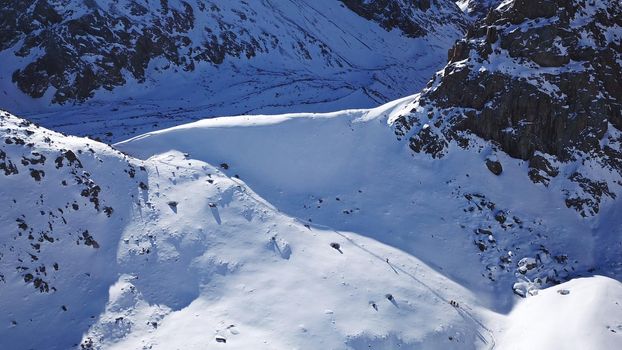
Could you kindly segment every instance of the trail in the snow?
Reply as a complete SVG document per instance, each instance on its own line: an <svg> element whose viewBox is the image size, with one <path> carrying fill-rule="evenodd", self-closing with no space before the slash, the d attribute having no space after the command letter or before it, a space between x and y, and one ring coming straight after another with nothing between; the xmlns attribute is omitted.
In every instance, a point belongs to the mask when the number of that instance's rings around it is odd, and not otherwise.
<svg viewBox="0 0 622 350"><path fill-rule="evenodd" d="M411 273L399 266L389 262L379 255L355 242L353 239L342 233L328 227L323 227L331 230L345 239L356 247L364 251L378 260L386 262L394 270L400 272L409 277L417 283L421 285L441 300L451 305L453 301L444 297L441 293L424 282ZM482 333L478 333L479 338L485 344L489 346L488 349L490 350L494 349L496 343L493 332L487 327L471 313L462 307L458 305L456 306L451 306L463 317L470 320L476 327L481 329L488 334L488 341ZM302 222L298 217L296 219ZM319 227L324 225L315 225Z"/></svg>
<svg viewBox="0 0 622 350"><path fill-rule="evenodd" d="M302 225L310 229L314 227L334 232L349 242L349 243L365 252L376 259L384 263L387 263L397 275L402 274L407 276L415 282L424 287L439 299L443 301L455 309L458 314L472 323L475 329L479 329L478 336L482 343L487 346L487 350L493 350L497 344L494 335L491 329L484 325L484 323L462 306L458 304L454 305L454 301L442 295L440 291L432 287L420 279L410 272L399 266L388 261L388 259L359 244L347 235L328 226L305 221L300 218L287 214L285 214ZM254 192L250 191L244 191L252 200L261 205L265 205L267 202L259 200ZM242 189L246 189L245 183L232 177L233 181L240 184ZM282 213L279 209L272 207L276 210Z"/></svg>

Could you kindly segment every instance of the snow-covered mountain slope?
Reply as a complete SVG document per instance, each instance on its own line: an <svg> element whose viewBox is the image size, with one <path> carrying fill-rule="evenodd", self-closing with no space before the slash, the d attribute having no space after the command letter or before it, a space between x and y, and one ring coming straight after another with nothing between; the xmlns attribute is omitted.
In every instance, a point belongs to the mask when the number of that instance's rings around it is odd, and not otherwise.
<svg viewBox="0 0 622 350"><path fill-rule="evenodd" d="M573 349L622 348L622 240L620 96L620 6L615 2L541 0L537 8L517 0L504 2L483 19L450 51L450 61L421 93L374 108L336 112L244 116L209 119L141 135L110 147L88 139L59 135L4 112L0 114L0 193L6 204L0 215L0 292L0 348L199 349L215 347L242 349L486 349L567 347ZM395 27L400 11L369 17L384 27ZM364 1L351 12L374 8L373 2ZM560 37L556 50L548 50L552 34ZM564 325L552 321L562 315Z"/></svg>
<svg viewBox="0 0 622 350"><path fill-rule="evenodd" d="M285 213L331 227L360 232L408 252L445 271L461 271L456 279L464 278L463 261L441 258L431 247L438 239L452 241L456 227L470 234L458 245L481 255L473 270L491 280L495 288L509 288L514 282L515 292L524 296L534 286L555 284L578 273L600 270L619 275L622 220L619 216L622 175L620 108L622 97L613 73L619 70L617 44L622 27L611 23L619 20L620 6L589 3L570 4L553 0L535 10L522 1L510 1L493 11L472 30L474 36L456 44L446 68L438 73L423 92L372 110L353 110L330 114L313 114L207 120L138 137L117 146L141 158L173 149L189 153L192 157L216 164L224 162L231 166L230 175L239 174L251 187ZM581 47L569 48L557 61L565 72L554 75L537 66L559 54L541 50L542 42L552 32L563 33L568 42L585 35L585 29L592 33L591 64L578 65ZM530 45L510 45L524 36L531 36ZM525 283L516 281L515 273L528 278ZM563 92L554 96L549 94L547 88ZM422 214L435 220L414 220ZM577 96L575 89L584 89L585 95Z"/></svg>
<svg viewBox="0 0 622 350"><path fill-rule="evenodd" d="M118 348L178 348L193 349L222 345L240 349L311 348L390 349L398 346L446 349L479 348L495 340L481 319L485 313L473 293L411 255L360 234L321 227L282 213L249 189L243 181L225 176L219 169L175 151L165 152L140 162L90 140L61 136L2 112L2 173L0 191L7 204L0 219L6 230L1 237L1 287L0 347L15 349ZM450 300L460 300L464 309L452 307Z"/></svg>
<svg viewBox="0 0 622 350"><path fill-rule="evenodd" d="M536 297L530 298L516 307L509 316L509 321L499 336L497 347L501 349L515 350L526 349L618 349L622 341L622 325L620 313L622 309L622 291L620 282L601 277L577 279L543 291Z"/></svg>
<svg viewBox="0 0 622 350"><path fill-rule="evenodd" d="M85 139L61 135L44 129L0 111L0 194L2 198L0 252L0 349L66 349L80 342L80 336L103 310L108 296L108 289L118 278L115 262L121 234L133 217L134 203L141 198L147 177L137 164L110 147Z"/></svg>
<svg viewBox="0 0 622 350"><path fill-rule="evenodd" d="M113 349L230 347L234 348L373 349L491 349L501 339L512 339L517 322L529 316L504 316L518 299L511 292L516 278L536 281L525 285L536 295L537 277L552 276L559 280L598 272L620 279L620 258L603 259L604 250L620 248L620 234L603 228L620 227L616 204L589 220L564 207L560 195L529 182L523 161L504 158L505 174L497 177L485 170L484 153L457 148L440 161L423 154L412 154L407 143L397 142L388 122L410 98L376 109L327 114L240 117L213 119L143 136L116 146L145 160L130 158L96 142L55 134L3 113L3 169L11 169L1 180L2 197L19 199L27 191L33 202L13 204L1 219L10 234L2 236L3 305L1 347L61 349L73 346ZM589 345L620 344L620 335L609 330L584 341ZM608 288L614 292L586 304L619 303L620 282L609 281ZM611 308L606 325L617 330L620 309ZM534 317L551 314L535 306ZM546 342L554 341L559 334L544 335ZM27 159L46 157L42 164Z"/></svg>
<svg viewBox="0 0 622 350"><path fill-rule="evenodd" d="M622 219L618 215L621 203L613 199L602 202L600 214L588 220L566 204L564 193L557 188L533 184L528 175L528 163L508 156L489 143L475 137L470 141L478 146L465 149L450 143L445 157L436 160L426 153L414 153L405 141L397 142L392 123L417 96L396 101L373 110L355 110L329 114L310 114L216 118L147 134L116 145L120 149L142 159L173 149L212 164L226 164L226 174L239 177L259 194L282 211L309 223L360 233L400 249L423 260L452 278L492 298L498 293L510 294L513 284L517 293L526 294L529 288L552 284L589 271L617 275L621 272L619 249L622 242ZM499 177L487 169L487 160L494 156L503 166L503 172ZM497 299L490 306L505 308L507 300ZM594 171L602 176L616 176L608 171ZM432 247L445 246L442 252Z"/></svg>
<svg viewBox="0 0 622 350"><path fill-rule="evenodd" d="M324 111L375 106L420 90L433 72L441 67L453 42L462 36L466 22L464 15L451 0L424 0L415 2L399 0L320 0L252 1L190 0L186 1L126 0L104 1L48 0L44 1L8 1L0 5L0 22L5 29L0 34L0 107L28 117L54 129L80 135L95 135L106 141L119 140L154 129L212 116L257 113ZM89 102L70 107L75 101Z"/></svg>

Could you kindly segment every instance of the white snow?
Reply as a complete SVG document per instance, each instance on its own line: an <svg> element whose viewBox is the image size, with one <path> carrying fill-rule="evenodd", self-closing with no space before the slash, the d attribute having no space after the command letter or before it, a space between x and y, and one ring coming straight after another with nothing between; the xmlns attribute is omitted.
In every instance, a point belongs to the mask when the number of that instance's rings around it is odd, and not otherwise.
<svg viewBox="0 0 622 350"><path fill-rule="evenodd" d="M80 342L107 349L152 349L223 347L238 349L324 348L331 349L417 349L492 349L507 329L505 316L520 299L511 293L519 263L500 270L496 249L515 252L508 257L515 262L537 255L541 244L553 255L566 254L569 261L562 266L580 271L619 261L614 249L604 253L603 244L614 247L619 239L596 227L619 224L615 202L602 207L603 221L583 219L564 205L559 193L529 182L522 162L496 152L505 169L501 177L486 171L485 158L495 156L484 142L479 152L453 147L442 160L432 160L425 154L413 156L405 143L397 140L391 123L412 98L408 98L371 110L351 110L338 113L216 118L147 134L118 144L118 148L144 160L126 158L101 144L36 129L29 137L16 118L5 115L4 137L15 131L36 145L32 150L26 146L1 144L11 159L18 163L22 153L43 152L48 157L42 182L36 184L22 165L20 174L0 177L2 198L17 198L17 193L31 193L0 214L4 226L16 228L15 219L23 215L32 229L44 229L51 217L38 214L65 207L66 198L75 198L81 208L53 221L55 226L67 230L57 243L45 244L36 262L29 259L30 241L20 235L3 236L2 245L16 247L0 261L1 271L6 277L0 308L11 311L0 316L0 345L64 349ZM111 217L95 212L67 167L56 169L53 161L62 149L73 149L94 181L101 187L100 204L115 207ZM45 263L54 294L41 293L23 279L18 263L32 268ZM521 217L523 224L503 230L495 220L497 209ZM88 229L100 248L75 245L74 228ZM483 228L494 231L490 249L481 253L473 241ZM496 204L495 211L470 210L481 197L464 198L475 193ZM52 345L43 337L29 337L33 330L56 339ZM587 338L588 345L618 340ZM124 171L131 164L137 169L133 179ZM552 272L539 266L526 274ZM57 261L61 270L53 272L48 264ZM12 301L26 298L27 302L15 307ZM46 135L54 143L44 147ZM71 186L57 186L65 178ZM608 301L620 302L615 294Z"/></svg>
<svg viewBox="0 0 622 350"><path fill-rule="evenodd" d="M622 260L622 220L619 201L603 200L598 215L586 218L566 206L564 194L585 191L567 178L581 166L591 178L606 181L617 195L622 195L613 185L617 178L588 158L565 164L552 162L561 172L546 186L530 182L527 162L511 158L488 142L472 137L472 147L465 150L450 142L445 157L437 159L410 151L407 137L397 139L395 122L403 115L412 114L416 128L437 130L419 106L418 94L371 109L352 109L331 113L294 113L278 115L248 115L207 119L133 137L112 147L83 138L67 136L22 123L20 119L0 111L0 185L0 224L6 231L0 238L0 349L61 349L87 347L99 349L515 349L622 349ZM171 123L197 117L207 110L239 110L245 102L274 101L271 90L264 96L237 90L244 81L236 81L206 106L182 112L177 120L171 108L164 113ZM508 71L517 67L505 51L493 54L483 69ZM513 73L556 93L530 64ZM154 128L151 114L134 119L127 134ZM119 120L152 107L128 100ZM612 124L601 142L619 150L620 143L609 138L620 133ZM498 177L487 170L486 159L501 162L504 170ZM103 98L101 107L75 107L83 114L118 105ZM53 290L41 292L29 275L45 280ZM261 68L255 72L260 79L272 84L274 76ZM80 161L79 167L60 156L70 149ZM278 3L282 12L297 11L294 3ZM181 74L170 84L172 94L186 76ZM398 33L377 33L376 43ZM20 173L6 174L7 164L14 164ZM97 123L98 113L91 124L74 127L82 131ZM234 64L222 67L228 74L239 68ZM396 47L408 57L407 44ZM45 171L38 181L31 171ZM98 186L98 202L93 201L94 186ZM88 244L85 231L98 243ZM43 164L28 160L46 156ZM569 281L547 288L551 281ZM239 105L232 107L222 103L232 100ZM273 24L266 12L261 19ZM239 76L254 76L245 70ZM317 6L305 1L300 6Z"/></svg>
<svg viewBox="0 0 622 350"><path fill-rule="evenodd" d="M530 297L517 305L507 317L506 323L499 332L497 339L499 349L516 350L528 349L537 350L560 349L574 350L593 349L619 349L622 344L622 283L612 279L600 276L585 278L580 278L540 291L537 296Z"/></svg>
<svg viewBox="0 0 622 350"><path fill-rule="evenodd" d="M216 37L228 26L234 27L238 42L246 43L264 37L278 39L272 48L269 43L252 58L227 56L222 64L197 62L194 71L188 72L161 58L153 59L146 70L146 82L139 83L128 71L124 76L126 84L111 91L98 89L94 98L83 104L50 105L55 88L50 88L42 99L33 99L20 92L11 79L13 72L40 58L44 50L33 49L28 57L17 57L14 53L21 44L0 52L0 61L7 64L0 65L0 107L28 117L50 128L77 135L95 135L106 141L118 141L152 130L216 116L265 113L324 112L353 108L370 108L414 93L424 86L430 76L445 64L447 50L463 33L461 12L447 1L436 3L426 12L413 11L409 15L430 34L417 38L408 37L398 29L387 31L376 22L365 19L335 0L223 1L189 1L169 0L168 7L181 9L186 2L192 7L196 18L194 27L187 35L193 44L189 46L179 45L180 54L184 55L190 47L203 48L210 34ZM131 15L127 0L97 1L100 9L131 18L140 26L157 16L153 13L138 17ZM78 0L68 0L56 5L59 12L73 18L82 15L86 7ZM155 12L160 10L160 1L143 1L143 5ZM219 11L209 10L214 5Z"/></svg>

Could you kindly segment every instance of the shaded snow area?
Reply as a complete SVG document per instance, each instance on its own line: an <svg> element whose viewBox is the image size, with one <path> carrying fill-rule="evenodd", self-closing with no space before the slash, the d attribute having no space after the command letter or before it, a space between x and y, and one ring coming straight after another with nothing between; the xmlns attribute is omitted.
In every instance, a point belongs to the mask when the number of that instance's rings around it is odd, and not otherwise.
<svg viewBox="0 0 622 350"><path fill-rule="evenodd" d="M421 93L367 109L419 90L447 58L447 50L464 29L466 20L527 6L524 1L459 0L460 8L445 0L423 1L269 0L256 1L54 0L49 7L31 6L57 22L33 21L30 34L8 41L0 56L0 103L56 130L96 137L115 145L52 131L0 109L0 349L162 349L310 349L359 350L622 349L622 182L618 162L605 163L622 154L622 135L612 103L598 138L591 139L590 147L559 158L538 149L522 159L470 129L454 127L453 118L469 111L460 104L443 104L442 88L454 83L446 96L477 96L459 89L490 84L474 78L487 72L500 78L498 85L518 81L547 98L570 99L552 77L591 71L573 60L545 67L501 48L501 37L543 28L569 18L543 17L488 27L483 35L460 41L450 53L450 62ZM580 47L592 47L597 37L582 29L586 23L599 30L600 47L619 47L620 26L601 29L606 5L591 2L575 12L567 26L578 33ZM556 38L550 40L553 62L573 49ZM518 135L528 120L498 127L503 134ZM13 71L21 86L43 95L34 100L15 89ZM467 47L481 42L491 46L485 57ZM86 35L64 37L66 25ZM147 49L162 40L162 52ZM49 72L49 60L62 68ZM463 79L453 73L469 68ZM42 32L51 44L40 45ZM334 113L311 113L355 107ZM86 95L84 104L72 104Z"/></svg>
<svg viewBox="0 0 622 350"><path fill-rule="evenodd" d="M32 98L18 89L13 75L18 70L26 71L42 58L63 64L68 57L46 57L47 41L29 49L28 37L16 37L9 47L0 52L0 80L1 108L25 115L47 127L76 135L95 136L107 142L118 141L149 131L214 116L267 113L304 112L325 112L349 108L369 108L418 91L425 85L430 76L446 62L447 50L464 33L466 21L459 9L449 0L431 1L425 11L401 1L393 1L392 8L402 9L397 20L390 18L380 22L368 19L335 0L224 1L218 0L159 1L99 0L86 2L70 0L66 1L49 1L64 21L44 29L61 37L66 36L79 39L58 40L59 49L75 61L65 67L64 75L48 77L46 70L23 84L35 85L44 78L50 81L41 98ZM98 75L91 83L99 86L84 104L69 100L60 105L53 103L62 88L72 93L83 86L76 80L85 72ZM75 29L72 20L81 20L96 27L62 34L62 28ZM399 19L420 29L415 33L406 33L395 26ZM122 60L140 61L139 68L128 66L113 74ZM93 12L103 17L94 24L93 19L80 17ZM146 41L159 49L144 48Z"/></svg>
<svg viewBox="0 0 622 350"><path fill-rule="evenodd" d="M142 161L128 157L104 145L85 139L63 136L2 113L1 195L6 205L1 220L8 233L2 236L1 283L0 348L28 349L107 348L129 349L158 348L196 349L217 346L241 349L324 348L328 349L405 348L477 348L491 345L495 340L482 321L475 294L417 258L399 248L384 244L363 234L316 225L284 213L251 190L242 180L224 174L225 163L216 167L173 150L165 151ZM461 300L462 309L452 305L451 300Z"/></svg>
<svg viewBox="0 0 622 350"><path fill-rule="evenodd" d="M586 277L542 290L553 281L602 274L620 280L618 202L605 202L599 216L585 218L565 206L560 193L529 182L524 162L495 152L495 160L503 162L504 172L498 177L486 168L491 146L480 140L480 148L451 148L442 160L411 152L406 142L398 142L391 122L413 96L370 110L353 110L335 113L217 118L147 134L115 145L121 152L92 140L61 135L1 112L0 193L4 204L0 217L5 232L0 238L0 349L193 349L216 348L249 349L462 349L551 348L551 344L567 344L570 349L615 349L621 345L621 283L607 277Z"/></svg>
<svg viewBox="0 0 622 350"><path fill-rule="evenodd" d="M413 153L405 142L398 142L390 123L413 98L405 98L373 110L356 110L327 114L310 114L238 117L207 120L141 136L119 144L118 148L142 159L173 149L212 164L226 164L225 174L239 178L281 211L306 223L360 233L412 254L459 282L476 281L470 288L492 296L489 305L504 309L511 301L499 299L498 291L513 291L524 296L533 288L560 282L581 273L600 273L620 276L621 218L617 215L619 203L607 200L598 217L585 219L566 206L562 192L554 186L535 185L528 179L528 162L511 158L481 140L473 140L477 147L463 149L452 143L446 156L441 159L433 159L430 155ZM498 177L487 169L487 159L493 157L503 164L503 173Z"/></svg>

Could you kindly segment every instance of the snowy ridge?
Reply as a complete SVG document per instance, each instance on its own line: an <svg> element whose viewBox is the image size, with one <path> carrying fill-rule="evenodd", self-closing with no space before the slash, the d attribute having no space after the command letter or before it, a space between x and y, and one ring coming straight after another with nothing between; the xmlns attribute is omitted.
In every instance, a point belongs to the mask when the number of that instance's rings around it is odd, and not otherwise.
<svg viewBox="0 0 622 350"><path fill-rule="evenodd" d="M463 34L466 21L458 8L449 0L428 1L428 7L416 6L400 0L360 1L314 1L303 0L238 2L226 1L175 1L133 0L95 1L57 0L28 5L21 2L8 2L0 12L7 21L7 35L0 37L0 60L5 63L0 70L0 107L29 117L53 129L80 135L93 135L107 141L117 141L155 129L213 116L244 114L329 111L350 108L367 108L417 92L445 60L447 49ZM393 12L383 12L388 3ZM75 101L89 102L71 106Z"/></svg>
<svg viewBox="0 0 622 350"><path fill-rule="evenodd" d="M622 92L620 88L622 9L618 1L508 0L496 5L449 52L449 62L419 93L370 109L346 109L338 112L235 116L207 119L147 133L111 145L54 132L0 110L0 226L0 349L381 349L622 349ZM99 135L112 126L107 141L204 116L206 111L266 110L262 105L308 101L308 92L333 107L365 97L398 90L386 81L410 82L403 64L413 52L402 51L391 66L380 65L364 52L379 50L388 57L417 41L413 50L439 45L418 58L432 62L457 23L440 22L436 33L419 11L434 11L436 21L457 9L445 1L380 0L223 2L215 1L60 1L10 4L28 16L6 24L28 23L64 29L62 20L89 34L75 37L84 44L100 44L107 35L103 28L122 28L125 16L136 16L136 34L159 29L129 46L142 52L127 51L133 66L120 70L124 83L104 81L88 104L62 110L57 128ZM211 13L217 43L206 48L207 61L187 59L202 31L189 25L197 14ZM39 50L36 36L22 41L0 32L0 47L22 46L23 60L9 60L7 72L37 56L44 67L56 59ZM64 78L47 73L46 79L35 80L34 91L57 78L55 90L47 88L43 99L84 97L84 86L63 83ZM81 68L108 59L79 53L87 61L63 69L70 82L80 82ZM190 84L199 71L216 91L208 105L195 105L205 84ZM345 96L339 93L340 76L357 78ZM123 99L128 90L150 86L143 97ZM252 31L230 24L233 19L271 30ZM359 37L357 49L327 43ZM292 90L291 73L301 68L305 75ZM50 121L59 115L51 109L34 119ZM269 42L270 33L288 34L273 47ZM299 65L306 52L317 65ZM373 46L360 39L369 30ZM13 102L30 102L18 93ZM271 96L279 88L288 94Z"/></svg>
<svg viewBox="0 0 622 350"><path fill-rule="evenodd" d="M511 291L516 278L529 278L526 288L537 298L538 276L553 276L562 280L582 275L586 270L619 278L620 257L602 258L606 245L615 250L620 236L607 230L618 226L615 207L588 221L563 206L563 200L554 192L531 185L521 161L503 157L505 175L497 177L485 170L484 155L457 147L440 161L412 153L405 142L396 142L391 121L412 96L373 110L354 110L336 113L212 119L136 137L115 147L144 159L129 158L95 142L48 132L3 113L3 138L19 138L25 142L2 143L4 164L14 164L19 172L1 177L3 197L16 196L10 183L31 187L36 181L18 160L25 151L46 155L45 174L32 196L43 199L30 207L18 203L1 218L14 234L3 237L3 293L34 301L19 308L6 304L0 344L28 348L65 348L74 344L83 348L128 349L220 346L234 348L368 349L420 348L433 349L493 349L500 335L516 326L505 315L516 301ZM34 248L16 219L22 218L36 232L48 223L32 219L56 208L58 199L78 198L79 211L64 214L54 222L54 237L65 230L69 237L42 244L34 262L29 254ZM69 148L101 189L99 215L89 197L85 197L66 159ZM43 292L25 275L43 263L54 290ZM593 344L619 343L619 334L601 331ZM608 326L616 331L619 310L613 309ZM512 253L502 265L492 252ZM72 231L77 227L89 229L90 239ZM68 183L64 193L53 192L64 178ZM69 263L86 252L89 263ZM100 281L97 287L74 278ZM61 155L62 168L49 161ZM611 281L608 288L619 291L620 283ZM521 191L500 191L511 184ZM67 267L74 279L59 274ZM60 273L46 266L58 262ZM479 236L489 248L481 252ZM29 270L15 269L27 261ZM26 336L36 329L40 337ZM104 207L114 208L109 217ZM498 221L502 211L507 221Z"/></svg>
<svg viewBox="0 0 622 350"><path fill-rule="evenodd" d="M620 244L620 220L615 214L619 208L618 201L605 202L600 216L587 221L565 205L563 192L556 187L534 186L529 177L526 162L511 158L495 149L494 145L475 139L479 146L464 150L453 144L444 159L434 160L425 154L412 154L408 144L396 142L390 123L415 96L373 110L347 111L341 113L217 118L148 134L121 143L116 146L142 159L172 149L213 164L227 163L229 175L237 175L281 211L316 224L362 233L404 250L445 271L462 271L451 278L465 279L464 260L451 261L434 255L438 252L427 248L439 240L445 244L462 246L464 256L478 254L480 262L473 261L473 278L478 275L488 279L491 287L509 290L513 283L516 292L525 295L529 289L557 283L583 271L608 271L617 275L620 271L620 262L616 252ZM495 155L504 166L504 174L498 177L486 169L488 159ZM458 242L454 233L456 229L464 233ZM414 217L434 218L413 221ZM588 238L582 234L587 231L593 234Z"/></svg>
<svg viewBox="0 0 622 350"><path fill-rule="evenodd" d="M2 194L6 199L20 192L17 186L39 186L28 192L38 199L30 207L16 202L1 218L12 234L2 237L2 270L3 310L12 310L3 315L0 344L14 348L66 348L79 343L81 348L141 348L145 346L199 348L223 338L235 348L329 347L363 348L375 343L379 349L400 346L422 346L431 348L462 347L483 342L475 337L481 322L475 313L465 318L447 301L457 299L474 302L470 292L406 253L352 232L331 230L279 213L239 180L228 178L217 168L172 150L144 161L132 160L98 143L48 132L3 112L3 138L20 138L25 142L2 143L4 164L16 164L17 173L2 176ZM93 202L82 194L74 172L88 175L102 189L98 198L101 208L112 207L109 217L105 209L93 216ZM48 160L35 168L46 171L38 182L17 161L23 152L35 152ZM39 230L47 228L48 213L58 216L48 237L55 239L34 246ZM42 290L27 274L35 271L51 288ZM57 202L76 197L77 210L69 203L56 210ZM29 302L15 308L8 303L26 298ZM64 153L60 168L50 161ZM89 238L83 241L82 229L89 229ZM67 180L66 188L55 184ZM338 251L329 244L340 243ZM491 342L491 335L485 335L484 341ZM36 329L39 336L27 336ZM80 343L78 338L89 328ZM25 236L32 231L34 240Z"/></svg>

